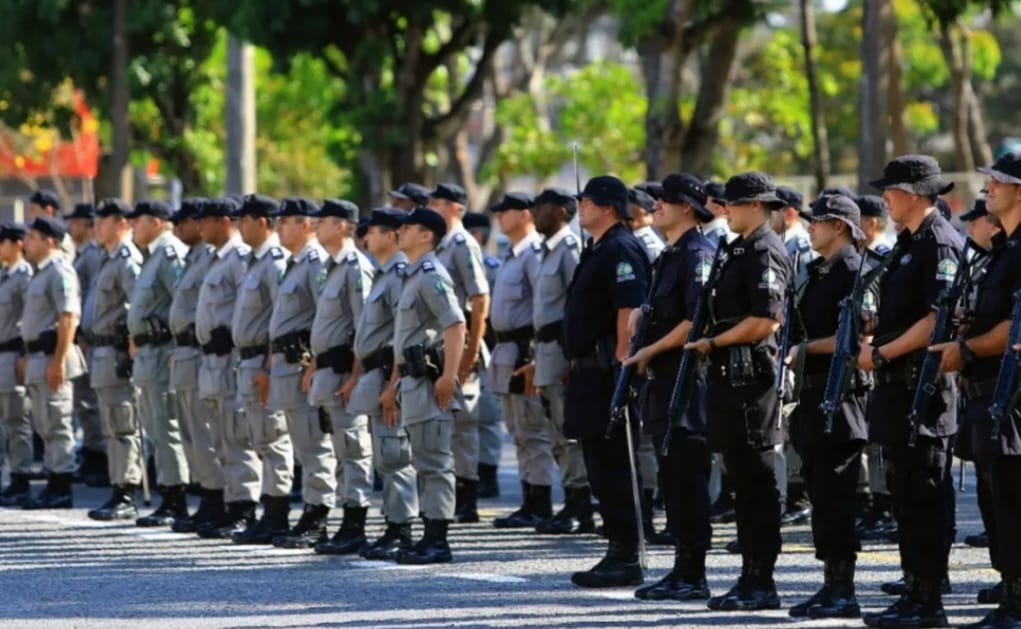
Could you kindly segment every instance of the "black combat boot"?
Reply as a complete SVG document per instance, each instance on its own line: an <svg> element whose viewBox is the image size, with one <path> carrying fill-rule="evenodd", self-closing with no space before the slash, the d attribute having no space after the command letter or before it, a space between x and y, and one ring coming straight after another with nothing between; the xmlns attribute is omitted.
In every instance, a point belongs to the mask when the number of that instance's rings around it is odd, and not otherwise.
<svg viewBox="0 0 1021 629"><path fill-rule="evenodd" d="M644 600L678 600L682 601L699 600L706 600L711 596L705 577L705 551L696 551L678 543L675 548L674 564L673 569L659 581L654 584L636 590L635 597Z"/></svg>
<svg viewBox="0 0 1021 629"><path fill-rule="evenodd" d="M447 540L449 521L425 519L424 534L422 539L409 548L397 552L396 557L397 563L418 565L444 563L452 562L452 553Z"/></svg>
<svg viewBox="0 0 1021 629"><path fill-rule="evenodd" d="M726 595L710 598L707 605L710 609L728 611L748 611L771 610L780 608L780 602L773 578L773 562L761 560L752 556L744 556L742 574L735 586Z"/></svg>
<svg viewBox="0 0 1021 629"><path fill-rule="evenodd" d="M521 481L522 497L522 504L517 510L505 516L494 519L493 524L495 528L533 528L543 521L536 516L533 512L534 486L527 482Z"/></svg>
<svg viewBox="0 0 1021 629"><path fill-rule="evenodd" d="M915 576L907 580L908 590L899 600L882 612L866 614L862 617L867 626L894 629L912 629L920 627L949 627L941 599L941 586L939 578L928 578L920 576Z"/></svg>
<svg viewBox="0 0 1021 629"><path fill-rule="evenodd" d="M498 466L483 463L479 463L478 468L479 480L477 493L479 498L486 499L500 497L500 492L498 478Z"/></svg>
<svg viewBox="0 0 1021 629"><path fill-rule="evenodd" d="M800 524L809 521L811 517L811 504L805 492L805 488L804 483L798 482L791 482L788 486L788 495L784 512L781 517L781 525L786 526Z"/></svg>
<svg viewBox="0 0 1021 629"><path fill-rule="evenodd" d="M223 489L210 490L202 488L200 492L200 501L199 506L195 513L185 518L175 519L171 527L172 531L180 533L193 533L202 528L210 527L221 520L224 514Z"/></svg>
<svg viewBox="0 0 1021 629"><path fill-rule="evenodd" d="M363 548L359 554L366 559L393 561L400 551L409 549L413 546L412 533L412 526L411 521L399 524L387 521L384 534L369 545Z"/></svg>
<svg viewBox="0 0 1021 629"><path fill-rule="evenodd" d="M564 487L565 499L564 507L550 519L536 525L536 531L543 534L582 534L593 533L595 529L590 489L586 487L572 489Z"/></svg>
<svg viewBox="0 0 1021 629"><path fill-rule="evenodd" d="M862 541L871 541L884 540L897 531L897 524L892 512L892 500L889 495L877 494L873 496L871 510L856 528L856 534Z"/></svg>
<svg viewBox="0 0 1021 629"><path fill-rule="evenodd" d="M72 473L51 473L43 490L33 498L28 498L23 505L23 509L31 510L44 509L73 509L72 484Z"/></svg>
<svg viewBox="0 0 1021 629"><path fill-rule="evenodd" d="M262 502L264 507L261 517L257 520L251 522L244 530L232 533L231 539L234 543L246 545L270 545L276 537L286 535L289 530L289 521L290 503L289 496L277 496L263 496Z"/></svg>
<svg viewBox="0 0 1021 629"><path fill-rule="evenodd" d="M976 623L964 625L963 629L1021 629L1021 578L1009 578L1005 576L1002 585L1002 593L999 606L982 619Z"/></svg>
<svg viewBox="0 0 1021 629"><path fill-rule="evenodd" d="M29 476L25 474L11 473L11 484L0 493L0 506L11 507L23 507L30 497L31 488L30 483Z"/></svg>
<svg viewBox="0 0 1021 629"><path fill-rule="evenodd" d="M641 503L643 527L643 531L646 542L651 545L670 546L674 544L674 539L667 531L659 532L655 531L653 504L655 491L648 489L642 491Z"/></svg>
<svg viewBox="0 0 1021 629"><path fill-rule="evenodd" d="M883 583L880 587L881 591L889 595L896 596L903 596L908 590L908 574L905 572L905 577L899 580ZM941 594L948 594L952 593L952 588L947 575L944 575L941 581Z"/></svg>
<svg viewBox="0 0 1021 629"><path fill-rule="evenodd" d="M462 478L455 478L456 503L455 508L455 522L460 523L475 523L479 522L479 517L477 509L477 497L478 481Z"/></svg>
<svg viewBox="0 0 1021 629"><path fill-rule="evenodd" d="M1003 580L992 587L980 589L977 595L977 602L981 604L997 604L1001 603L1003 599L1004 585Z"/></svg>
<svg viewBox="0 0 1021 629"><path fill-rule="evenodd" d="M136 519L136 525L140 527L156 527L172 525L176 520L188 518L185 490L185 485L165 486L161 492L161 504L152 514Z"/></svg>
<svg viewBox="0 0 1021 629"><path fill-rule="evenodd" d="M801 618L856 618L860 616L860 607L855 596L854 581L854 560L827 560L824 569L824 584L818 592L806 601L792 607L789 611L790 617Z"/></svg>
<svg viewBox="0 0 1021 629"><path fill-rule="evenodd" d="M137 485L114 485L111 498L105 504L99 508L88 512L88 517L95 520L106 521L135 519L137 515L136 499Z"/></svg>
<svg viewBox="0 0 1021 629"><path fill-rule="evenodd" d="M320 542L328 541L327 530L328 518L330 507L323 505L312 505L306 504L301 516L295 526L285 534L274 538L272 542L275 547L296 549L311 548Z"/></svg>
<svg viewBox="0 0 1021 629"><path fill-rule="evenodd" d="M343 519L340 527L336 534L328 541L317 543L314 548L317 554L340 555L357 554L367 545L368 541L365 534L365 524L368 508L362 507L345 506Z"/></svg>
<svg viewBox="0 0 1021 629"><path fill-rule="evenodd" d="M238 501L225 504L225 511L221 519L212 525L198 528L197 533L200 538L207 539L231 539L233 534L243 530L255 520L255 513L256 503L252 501Z"/></svg>
<svg viewBox="0 0 1021 629"><path fill-rule="evenodd" d="M964 543L965 545L976 548L988 548L990 544L988 533L984 531L978 534L965 536Z"/></svg>
<svg viewBox="0 0 1021 629"><path fill-rule="evenodd" d="M572 573L571 581L579 587L596 588L635 586L643 584L643 571L639 561L639 553L637 535L633 525L608 522L604 525L609 537L606 555L597 564L588 570Z"/></svg>

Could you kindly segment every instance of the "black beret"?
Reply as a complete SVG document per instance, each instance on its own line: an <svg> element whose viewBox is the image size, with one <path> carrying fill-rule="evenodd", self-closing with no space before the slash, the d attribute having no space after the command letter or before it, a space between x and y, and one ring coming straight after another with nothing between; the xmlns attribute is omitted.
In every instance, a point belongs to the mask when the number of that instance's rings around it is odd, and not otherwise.
<svg viewBox="0 0 1021 629"><path fill-rule="evenodd" d="M426 187L416 183L409 182L401 185L389 193L392 197L400 199L411 200L420 205L427 205L431 191Z"/></svg>
<svg viewBox="0 0 1021 629"><path fill-rule="evenodd" d="M527 210L535 206L534 198L529 194L522 192L507 192L499 203L490 208L492 212L497 213L509 210Z"/></svg>
<svg viewBox="0 0 1021 629"><path fill-rule="evenodd" d="M804 204L804 197L801 193L794 189L786 186L778 186L776 189L776 195L788 206L800 211L803 210Z"/></svg>
<svg viewBox="0 0 1021 629"><path fill-rule="evenodd" d="M286 198L281 201L277 210L273 215L275 217L300 216L312 217L319 211L318 205L308 199L302 198Z"/></svg>
<svg viewBox="0 0 1021 629"><path fill-rule="evenodd" d="M862 217L888 217L889 211L885 203L881 197L874 195L862 195L854 199L860 209Z"/></svg>
<svg viewBox="0 0 1021 629"><path fill-rule="evenodd" d="M869 182L873 187L883 190L890 188L897 188L913 194L924 196L936 196L948 193L954 186L953 182L948 182L943 178L938 161L934 157L927 155L905 155L896 158L886 165L881 178Z"/></svg>
<svg viewBox="0 0 1021 629"><path fill-rule="evenodd" d="M96 206L95 215L100 218L114 216L128 217L131 213L131 208L122 200L118 198L109 198L99 201Z"/></svg>
<svg viewBox="0 0 1021 629"><path fill-rule="evenodd" d="M13 222L6 222L0 225L0 240L9 240L14 241L23 240L27 230L24 224Z"/></svg>
<svg viewBox="0 0 1021 629"><path fill-rule="evenodd" d="M547 203L563 207L567 210L569 217L573 217L577 211L577 196L564 188L552 187L543 190L534 200L536 206Z"/></svg>
<svg viewBox="0 0 1021 629"><path fill-rule="evenodd" d="M463 225L467 230L482 229L491 230L491 222L488 216L482 213L477 213L471 212L465 214L462 220Z"/></svg>
<svg viewBox="0 0 1021 629"><path fill-rule="evenodd" d="M33 192L28 198L28 202L43 206L50 206L59 211L61 208L61 203L60 198L55 191L51 190L40 189Z"/></svg>
<svg viewBox="0 0 1021 629"><path fill-rule="evenodd" d="M367 233L369 225L370 219L369 217L363 217L358 220L357 225L355 231L355 237L359 239L365 237Z"/></svg>
<svg viewBox="0 0 1021 629"><path fill-rule="evenodd" d="M432 231L435 235L438 242L446 235L447 229L446 219L436 211L423 207L418 207L403 217L402 221L404 225L420 225Z"/></svg>
<svg viewBox="0 0 1021 629"><path fill-rule="evenodd" d="M277 200L267 196L259 194L250 194L245 196L241 206L236 213L238 217L247 215L266 218L273 216L276 211L279 204Z"/></svg>
<svg viewBox="0 0 1021 629"><path fill-rule="evenodd" d="M231 217L235 216L240 208L234 201L227 197L212 198L204 199L199 202L193 217L199 219L218 217Z"/></svg>
<svg viewBox="0 0 1021 629"><path fill-rule="evenodd" d="M95 207L90 203L79 203L74 206L73 211L64 218L68 219L92 219L95 215Z"/></svg>
<svg viewBox="0 0 1021 629"><path fill-rule="evenodd" d="M62 241L66 234L66 228L62 221L54 217L44 215L36 217L32 223L28 227L28 229L34 230L45 236L53 238L58 241Z"/></svg>
<svg viewBox="0 0 1021 629"><path fill-rule="evenodd" d="M442 199L463 205L467 205L467 195L462 187L453 183L442 183L437 185L435 189L430 193L429 198Z"/></svg>
<svg viewBox="0 0 1021 629"><path fill-rule="evenodd" d="M654 210L655 200L651 195L644 191L634 188L628 188L628 201L629 205L635 205L647 212L651 212Z"/></svg>
<svg viewBox="0 0 1021 629"><path fill-rule="evenodd" d="M146 215L162 219L169 219L172 213L171 205L161 200L143 200L136 203L134 209L126 218L133 219Z"/></svg>
<svg viewBox="0 0 1021 629"><path fill-rule="evenodd" d="M380 226L395 229L401 226L408 213L400 209L389 207L376 208L372 211L371 216L366 219L366 226Z"/></svg>
<svg viewBox="0 0 1021 629"><path fill-rule="evenodd" d="M207 199L199 197L190 197L182 200L179 208L175 211L170 220L176 224L178 224L188 219L196 219L198 214L202 210L202 205Z"/></svg>
<svg viewBox="0 0 1021 629"><path fill-rule="evenodd" d="M836 186L825 188L820 192L818 196L828 196L840 194L845 196L854 200L859 196L849 188L842 186Z"/></svg>
<svg viewBox="0 0 1021 629"><path fill-rule="evenodd" d="M345 219L352 222L356 222L360 213L358 206L352 202L347 200L340 200L339 199L325 199L319 210L313 216L317 218L334 217Z"/></svg>
<svg viewBox="0 0 1021 629"><path fill-rule="evenodd" d="M579 199L587 198L597 205L603 207L614 207L621 218L629 219L633 218L628 206L628 188L621 180L613 176L605 175L594 177L588 181L582 193L578 195Z"/></svg>

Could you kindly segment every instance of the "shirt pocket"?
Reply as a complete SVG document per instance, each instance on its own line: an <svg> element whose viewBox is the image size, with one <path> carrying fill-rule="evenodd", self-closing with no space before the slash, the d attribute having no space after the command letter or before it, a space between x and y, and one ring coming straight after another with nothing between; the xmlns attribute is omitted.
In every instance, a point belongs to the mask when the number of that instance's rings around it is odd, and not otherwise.
<svg viewBox="0 0 1021 629"><path fill-rule="evenodd" d="M396 324L397 328L403 331L413 330L419 327L421 320L416 307L416 298L412 295L403 297L399 301L397 307Z"/></svg>
<svg viewBox="0 0 1021 629"><path fill-rule="evenodd" d="M538 281L540 291L542 295L552 297L557 297L563 294L565 290L558 268L554 267L547 267L540 270Z"/></svg>

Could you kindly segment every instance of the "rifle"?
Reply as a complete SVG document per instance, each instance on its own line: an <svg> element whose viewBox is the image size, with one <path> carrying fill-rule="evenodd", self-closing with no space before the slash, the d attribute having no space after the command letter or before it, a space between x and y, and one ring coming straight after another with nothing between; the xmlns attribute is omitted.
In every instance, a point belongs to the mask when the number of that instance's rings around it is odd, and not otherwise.
<svg viewBox="0 0 1021 629"><path fill-rule="evenodd" d="M942 292L937 299L935 310L935 322L927 347L950 341L954 337L956 326L953 317L957 304L968 282L970 271L970 262L968 258L968 251L973 248L973 243L969 238L960 257L960 262L950 287ZM922 418L927 412L933 397L937 393L941 354L927 351L924 356L908 417L911 428L908 445L912 448L916 446ZM981 251L975 246L974 251Z"/></svg>
<svg viewBox="0 0 1021 629"><path fill-rule="evenodd" d="M1021 352L1014 350L1013 346L1021 342L1021 289L1012 294L1014 302L1007 344L1004 353L1000 366L989 412L993 422L993 427L991 435L991 440L999 440L1003 417L1012 415L1021 401L1021 382L1019 382L1019 360L1021 360Z"/></svg>
<svg viewBox="0 0 1021 629"><path fill-rule="evenodd" d="M664 457L668 455L672 433L675 427L681 424L694 394L695 370L699 356L692 350L683 350L681 361L672 392L667 416L669 420L661 452ZM686 344L691 343L701 338L708 323L709 315L709 302L722 265L723 253L726 243L726 236L720 236L708 276L702 287L686 340Z"/></svg>
<svg viewBox="0 0 1021 629"><path fill-rule="evenodd" d="M800 250L795 250L792 256L792 270L785 289L785 302L782 323L779 333L778 352L774 381L774 387L778 395L776 418L776 425L778 429L782 422L785 397L784 391L789 369L786 359L790 346L792 324L795 317L796 280L801 254Z"/></svg>

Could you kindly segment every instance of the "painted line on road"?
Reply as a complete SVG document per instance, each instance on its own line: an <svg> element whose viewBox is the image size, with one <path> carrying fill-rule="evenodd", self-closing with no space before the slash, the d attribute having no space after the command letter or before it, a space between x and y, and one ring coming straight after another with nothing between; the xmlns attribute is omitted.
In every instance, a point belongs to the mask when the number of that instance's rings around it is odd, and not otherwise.
<svg viewBox="0 0 1021 629"><path fill-rule="evenodd" d="M480 573L469 574L443 575L453 578L474 581L507 584L513 584L528 583L530 579L508 575Z"/></svg>

